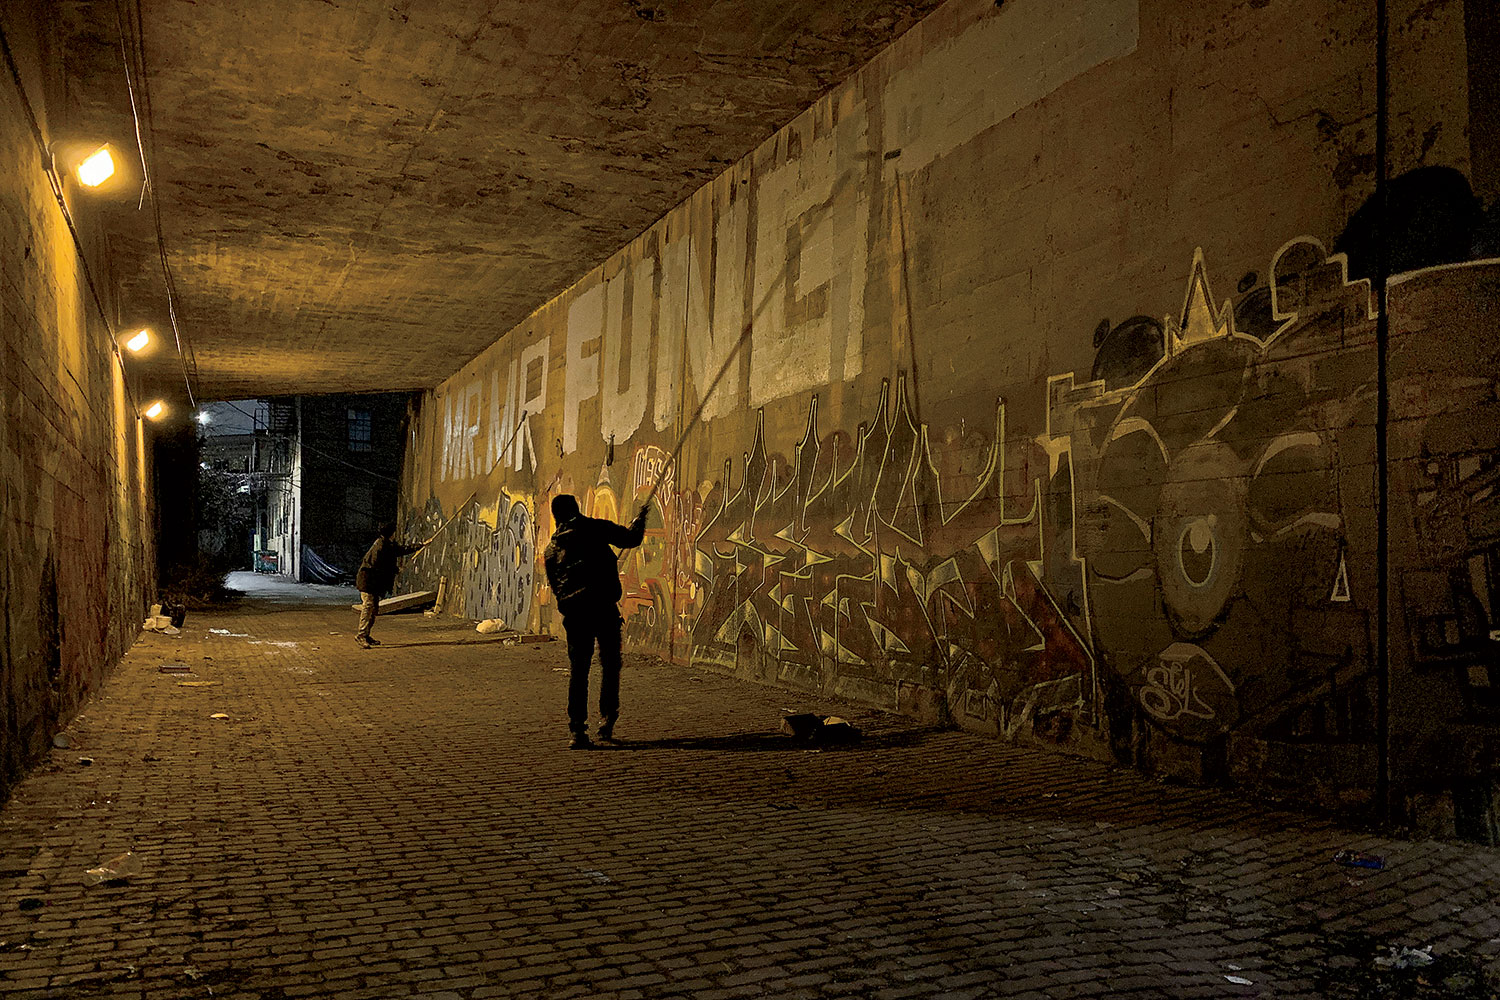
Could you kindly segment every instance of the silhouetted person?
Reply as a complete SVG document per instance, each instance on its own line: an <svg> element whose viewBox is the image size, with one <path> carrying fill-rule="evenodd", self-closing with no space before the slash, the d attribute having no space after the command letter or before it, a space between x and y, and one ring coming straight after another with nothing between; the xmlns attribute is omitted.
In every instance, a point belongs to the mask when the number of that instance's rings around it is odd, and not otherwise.
<svg viewBox="0 0 1500 1000"><path fill-rule="evenodd" d="M601 665L599 738L610 741L619 711L619 678L621 666L621 617L617 606L622 593L614 547L631 548L641 545L650 504L644 504L628 528L608 520L582 516L575 496L561 493L550 501L555 531L543 557L547 579L563 619L570 663L568 713L572 750L591 747L587 726L589 673L596 641Z"/></svg>
<svg viewBox="0 0 1500 1000"><path fill-rule="evenodd" d="M379 527L379 536L364 556L356 574L356 585L361 597L359 624L355 640L361 648L379 645L379 641L371 637L370 632L378 611L379 600L392 589L396 575L398 558L418 551L426 545L425 541L416 545L406 545L394 541L396 524L388 522Z"/></svg>

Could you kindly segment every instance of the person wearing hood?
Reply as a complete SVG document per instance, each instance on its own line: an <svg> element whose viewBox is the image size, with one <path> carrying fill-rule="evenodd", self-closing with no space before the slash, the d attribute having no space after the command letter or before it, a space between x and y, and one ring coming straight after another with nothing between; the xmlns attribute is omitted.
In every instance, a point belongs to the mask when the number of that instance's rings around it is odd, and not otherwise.
<svg viewBox="0 0 1500 1000"><path fill-rule="evenodd" d="M610 742L618 715L622 619L617 605L622 595L616 555L611 547L634 548L642 543L650 502L646 501L628 527L608 520L582 516L576 496L561 493L550 501L555 532L543 556L546 575L562 619L567 639L570 673L567 707L572 749L587 749L592 745L588 732L588 700L589 674L596 643L601 667L598 738Z"/></svg>

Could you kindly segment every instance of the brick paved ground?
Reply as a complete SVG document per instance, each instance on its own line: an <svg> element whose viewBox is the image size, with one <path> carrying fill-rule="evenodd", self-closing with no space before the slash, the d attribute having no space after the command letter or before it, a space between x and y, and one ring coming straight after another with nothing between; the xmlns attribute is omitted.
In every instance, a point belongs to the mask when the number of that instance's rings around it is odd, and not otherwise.
<svg viewBox="0 0 1500 1000"><path fill-rule="evenodd" d="M1171 788L1122 771L857 712L870 737L858 750L794 751L774 735L782 706L834 710L840 706L641 660L627 665L620 748L580 754L564 751L562 645L502 646L462 625L406 615L379 621L380 650L355 649L349 609L249 602L235 611L191 616L181 638L146 634L69 733L76 746L57 750L0 812L0 991L43 997L876 997L1483 997L1500 978L1500 853L1462 845L1384 840L1211 793ZM1431 946L1436 962L1422 969L1381 969L1374 961L1395 946ZM1330 863L1332 851L1349 846L1386 855L1386 871L1356 873ZM85 871L129 850L140 870L96 885ZM189 663L192 676L159 673L162 662Z"/></svg>

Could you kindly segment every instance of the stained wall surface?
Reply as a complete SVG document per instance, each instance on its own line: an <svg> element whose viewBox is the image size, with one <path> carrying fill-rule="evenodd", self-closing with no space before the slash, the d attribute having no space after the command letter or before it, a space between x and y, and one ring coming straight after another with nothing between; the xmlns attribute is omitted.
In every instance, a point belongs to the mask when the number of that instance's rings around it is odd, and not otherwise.
<svg viewBox="0 0 1500 1000"><path fill-rule="evenodd" d="M154 585L154 511L150 495L150 432L137 415L140 406L129 374L122 366L47 176L12 74L0 67L0 325L3 329L3 418L0 422L0 603L0 797L25 766L45 750L59 725L66 722L135 638ZM40 39L44 32L19 8L7 8L3 26L42 134L59 125L47 112L62 106L59 71ZM104 250L88 227L88 213L68 190L84 245L96 268ZM110 307L107 273L94 273L104 311Z"/></svg>
<svg viewBox="0 0 1500 1000"><path fill-rule="evenodd" d="M1004 737L1047 741L1165 773L1241 784L1321 805L1368 808L1379 789L1383 746L1398 807L1427 824L1492 839L1499 700L1493 604L1500 591L1494 487L1500 412L1500 248L1495 246L1493 108L1470 97L1471 53L1461 0L1392 0L1389 35L1391 223L1387 462L1380 465L1376 300L1374 6L1323 0L951 0L854 76L416 404L403 476L404 530L419 538L454 519L409 567L403 590L449 578L453 612L556 632L561 628L540 573L552 495L576 493L588 514L625 520L648 495L656 502L645 545L621 558L627 636L635 650L925 715ZM1380 690L1376 508L1382 475L1389 490L1389 692Z"/></svg>

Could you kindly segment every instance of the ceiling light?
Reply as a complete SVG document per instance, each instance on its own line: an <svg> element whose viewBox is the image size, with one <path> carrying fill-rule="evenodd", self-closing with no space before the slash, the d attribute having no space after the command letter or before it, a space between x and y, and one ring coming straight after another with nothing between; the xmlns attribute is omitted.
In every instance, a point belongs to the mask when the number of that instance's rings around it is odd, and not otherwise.
<svg viewBox="0 0 1500 1000"><path fill-rule="evenodd" d="M165 413L166 409L165 404L159 400L154 402L144 411L143 415L148 418L154 420L158 419Z"/></svg>
<svg viewBox="0 0 1500 1000"><path fill-rule="evenodd" d="M200 410L196 415L197 422L201 425L207 425L211 423L211 414L205 410Z"/></svg>
<svg viewBox="0 0 1500 1000"><path fill-rule="evenodd" d="M101 146L80 163L76 171L79 181L87 187L96 187L105 181L115 173L115 165L108 146Z"/></svg>
<svg viewBox="0 0 1500 1000"><path fill-rule="evenodd" d="M132 353L138 353L144 349L150 342L150 330L143 328L126 341L125 345Z"/></svg>

